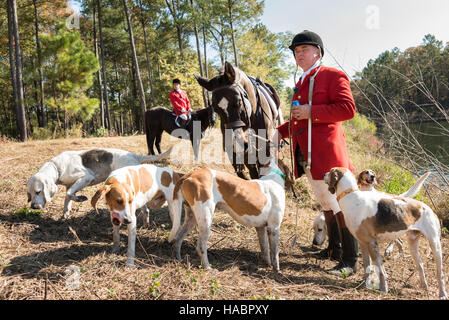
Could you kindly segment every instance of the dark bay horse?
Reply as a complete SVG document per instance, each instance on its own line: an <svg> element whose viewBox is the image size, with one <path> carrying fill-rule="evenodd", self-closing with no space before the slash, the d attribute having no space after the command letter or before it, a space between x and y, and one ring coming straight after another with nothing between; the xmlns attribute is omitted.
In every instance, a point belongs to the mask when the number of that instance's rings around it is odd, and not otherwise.
<svg viewBox="0 0 449 320"><path fill-rule="evenodd" d="M248 161L249 157L248 130L252 129L254 133L260 136L260 129L264 129L262 139L256 139L256 148L259 140L271 141L276 131L277 126L283 123L282 112L280 108L280 99L275 89L270 85L259 80L248 76L242 71L226 61L224 71L214 78L206 79L196 75L195 76L199 84L207 90L212 92L212 106L220 117L221 129L223 136L223 149L228 152L229 158L238 176L242 178L246 179L244 172L244 165L248 168L251 178L254 179L259 178L259 153L255 161ZM235 137L244 141L243 150L232 147L232 154L229 150L226 139L225 129L232 129ZM243 161L237 159L238 154Z"/></svg>
<svg viewBox="0 0 449 320"><path fill-rule="evenodd" d="M195 159L198 160L199 144L204 132L209 127L213 127L216 122L216 115L211 107L205 108L191 112L191 119L187 124L184 130L177 126L175 122L175 116L172 111L164 107L159 106L150 109L145 112L145 130L148 149L148 155L155 155L153 148L155 143L158 152L161 153L160 144L163 131L179 138L188 139L191 141L194 152ZM201 121L201 131L196 138L193 130L195 121Z"/></svg>

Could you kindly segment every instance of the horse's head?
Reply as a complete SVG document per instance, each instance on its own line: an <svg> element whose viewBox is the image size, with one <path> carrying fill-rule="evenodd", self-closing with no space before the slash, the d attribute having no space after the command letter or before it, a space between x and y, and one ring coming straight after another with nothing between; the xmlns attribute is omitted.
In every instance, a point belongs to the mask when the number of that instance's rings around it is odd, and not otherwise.
<svg viewBox="0 0 449 320"><path fill-rule="evenodd" d="M238 71L240 70L234 68L230 63L226 62L223 72L222 72L214 78L208 79L195 75L195 77L200 85L209 91L213 91L219 88L233 84L236 80L236 76L238 79Z"/></svg>
<svg viewBox="0 0 449 320"><path fill-rule="evenodd" d="M239 82L242 77L242 71L233 67L231 63L226 62L225 67L222 73L215 77L210 79L206 79L198 76L195 76L199 84L203 87L212 92L212 103L211 105L214 111L218 113L225 128L241 131L240 128L244 131L250 127L251 108L251 104L246 91Z"/></svg>

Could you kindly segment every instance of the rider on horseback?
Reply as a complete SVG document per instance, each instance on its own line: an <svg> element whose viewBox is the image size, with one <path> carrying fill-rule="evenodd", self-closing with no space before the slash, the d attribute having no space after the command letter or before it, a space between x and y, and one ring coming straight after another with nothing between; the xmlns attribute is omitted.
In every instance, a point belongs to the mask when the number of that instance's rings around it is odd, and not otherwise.
<svg viewBox="0 0 449 320"><path fill-rule="evenodd" d="M173 107L173 112L176 116L175 123L180 127L184 129L191 117L191 111L190 104L189 100L185 91L181 89L181 81L178 79L173 79L173 86L174 90L170 94L170 100Z"/></svg>

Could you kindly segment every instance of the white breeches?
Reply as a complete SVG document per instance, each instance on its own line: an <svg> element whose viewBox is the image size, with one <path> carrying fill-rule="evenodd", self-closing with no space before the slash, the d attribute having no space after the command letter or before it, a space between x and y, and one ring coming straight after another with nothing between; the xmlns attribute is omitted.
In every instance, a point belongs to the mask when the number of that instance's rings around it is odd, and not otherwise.
<svg viewBox="0 0 449 320"><path fill-rule="evenodd" d="M328 185L322 180L315 180L313 179L309 169L304 169L309 183L310 184L316 200L322 207L324 211L332 210L334 214L341 211L337 199L336 194L331 194L328 190Z"/></svg>

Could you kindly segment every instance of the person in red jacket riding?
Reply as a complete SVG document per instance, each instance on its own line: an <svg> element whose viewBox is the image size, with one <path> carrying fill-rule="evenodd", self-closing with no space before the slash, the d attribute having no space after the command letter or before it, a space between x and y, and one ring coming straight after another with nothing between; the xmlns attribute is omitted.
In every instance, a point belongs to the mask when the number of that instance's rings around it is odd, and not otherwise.
<svg viewBox="0 0 449 320"><path fill-rule="evenodd" d="M295 174L297 178L305 173L315 196L324 211L329 243L327 248L319 252L318 256L325 258L331 258L340 262L330 273L349 275L356 272L356 265L358 254L358 242L346 227L343 215L337 201L336 196L328 191L328 187L324 182L324 174L334 167L344 167L354 171L347 150L345 137L342 126L342 121L348 120L354 117L356 109L350 86L349 80L345 73L333 68L323 66L321 60L324 54L323 42L317 33L305 30L294 37L289 47L293 52L297 64L304 72L296 84L292 107L292 119L278 127L279 139L289 137L290 125L295 162ZM311 118L311 158L310 169L306 164L303 155L308 155L308 124Z"/></svg>
<svg viewBox="0 0 449 320"><path fill-rule="evenodd" d="M180 127L185 127L188 121L191 117L191 112L190 103L187 95L185 91L181 89L181 81L178 79L173 79L173 86L174 90L170 94L170 100L173 107L173 112L176 116L175 123Z"/></svg>

